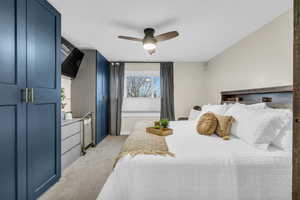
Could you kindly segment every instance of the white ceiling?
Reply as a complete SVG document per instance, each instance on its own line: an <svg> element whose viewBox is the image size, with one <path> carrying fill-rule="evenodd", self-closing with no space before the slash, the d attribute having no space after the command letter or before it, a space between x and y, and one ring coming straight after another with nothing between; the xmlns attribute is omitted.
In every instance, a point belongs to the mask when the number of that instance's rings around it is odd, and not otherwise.
<svg viewBox="0 0 300 200"><path fill-rule="evenodd" d="M50 0L48 1L62 13L62 35L76 46L83 48L93 48L98 50L110 61L116 60L127 61L206 61L220 53L235 43L274 19L292 7L292 0L151 0ZM170 31L177 30L181 35L177 38L163 42L158 44L157 52L151 56L146 53L142 47L141 43L123 40L116 38L119 35L143 37L143 29L147 27L154 27L158 34Z"/></svg>

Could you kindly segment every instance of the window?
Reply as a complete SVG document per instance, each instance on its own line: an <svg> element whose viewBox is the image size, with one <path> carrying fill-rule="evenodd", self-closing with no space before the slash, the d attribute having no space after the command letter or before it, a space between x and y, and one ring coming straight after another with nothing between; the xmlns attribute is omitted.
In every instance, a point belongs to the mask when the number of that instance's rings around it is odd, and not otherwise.
<svg viewBox="0 0 300 200"><path fill-rule="evenodd" d="M160 97L160 77L156 76L133 76L131 75L126 77L126 93L125 93L127 98L145 97L149 97L154 98Z"/></svg>
<svg viewBox="0 0 300 200"><path fill-rule="evenodd" d="M139 64L133 63L135 64L129 64L125 65L124 84L124 96L122 109L123 113L122 116L127 117L133 115L137 115L145 117L146 116L152 116L154 115L159 117L160 109L160 68L159 64L143 64L137 63Z"/></svg>
<svg viewBox="0 0 300 200"><path fill-rule="evenodd" d="M132 71L125 74L125 81L124 94L125 98L159 98L160 96L160 77L158 73L156 72L136 72Z"/></svg>

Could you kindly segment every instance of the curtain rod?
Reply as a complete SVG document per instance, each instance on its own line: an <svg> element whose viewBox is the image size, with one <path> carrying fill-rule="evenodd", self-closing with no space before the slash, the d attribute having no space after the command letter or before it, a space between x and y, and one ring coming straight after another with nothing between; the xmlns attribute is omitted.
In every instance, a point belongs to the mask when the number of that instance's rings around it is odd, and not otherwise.
<svg viewBox="0 0 300 200"><path fill-rule="evenodd" d="M172 62L170 61L164 61L160 62L156 61L148 61L150 62L146 61L109 61L112 63L119 63L117 62L121 63L119 62L130 63L163 63Z"/></svg>

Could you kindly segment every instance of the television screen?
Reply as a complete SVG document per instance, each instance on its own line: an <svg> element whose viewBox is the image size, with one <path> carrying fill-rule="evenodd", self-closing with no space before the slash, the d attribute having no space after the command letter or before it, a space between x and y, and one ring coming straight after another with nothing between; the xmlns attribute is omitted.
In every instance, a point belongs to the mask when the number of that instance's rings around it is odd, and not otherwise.
<svg viewBox="0 0 300 200"><path fill-rule="evenodd" d="M68 76L72 78L75 78L79 69L81 62L84 56L84 55L79 49L75 48L74 48L70 54L66 57L62 64L62 73L63 75Z"/></svg>

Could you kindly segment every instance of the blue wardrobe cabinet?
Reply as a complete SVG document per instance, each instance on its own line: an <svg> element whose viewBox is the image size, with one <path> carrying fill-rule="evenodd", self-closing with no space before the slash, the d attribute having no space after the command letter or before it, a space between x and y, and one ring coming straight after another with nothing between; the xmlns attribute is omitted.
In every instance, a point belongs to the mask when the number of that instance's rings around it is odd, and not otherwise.
<svg viewBox="0 0 300 200"><path fill-rule="evenodd" d="M93 114L92 120L93 124L93 140L94 144L98 144L102 140L108 135L108 125L109 91L109 63L106 58L102 55L96 50L80 50L84 53L84 57L82 61L78 72L76 78L72 80L71 93L72 108L72 112L75 117L82 117L87 113L92 112Z"/></svg>
<svg viewBox="0 0 300 200"><path fill-rule="evenodd" d="M60 163L60 60L59 55L60 39L61 35L60 30L60 15L46 0L1 0L0 13L0 127L0 199L11 200L30 200L35 199L56 182L59 180L61 174Z"/></svg>

